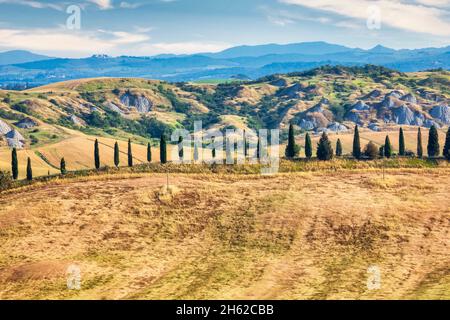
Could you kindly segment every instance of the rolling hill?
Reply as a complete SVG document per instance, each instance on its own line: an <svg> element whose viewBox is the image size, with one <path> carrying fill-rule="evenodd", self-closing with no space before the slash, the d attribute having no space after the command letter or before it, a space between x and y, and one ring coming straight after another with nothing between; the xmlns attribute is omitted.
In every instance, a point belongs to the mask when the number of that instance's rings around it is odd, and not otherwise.
<svg viewBox="0 0 450 320"><path fill-rule="evenodd" d="M44 174L58 167L58 158L67 155L74 159L81 157L72 155L67 149L80 150L80 144L88 149L94 137L103 139L110 149L115 140L125 141L131 139L145 150L144 145L150 141L156 148L161 134L169 134L176 128L184 128L192 132L194 121L202 120L204 129L237 129L280 128L284 140L289 122L294 124L300 140L308 130L316 138L324 131L349 143L343 147L345 152L349 152L352 130L357 123L361 128L363 141L373 141L381 145L387 132L395 139L399 126L403 126L411 139L406 148L415 152L415 137L418 125L425 130L433 125L444 131L450 124L449 90L450 76L449 71L436 71L412 73L403 73L386 68L367 65L363 67L340 67L326 66L303 72L267 76L254 81L237 81L219 84L175 83L135 78L100 78L73 80L44 86L23 91L0 91L0 152L4 169L9 167L9 147L15 146L38 157ZM92 161L87 157L72 165L73 170L91 166Z"/></svg>

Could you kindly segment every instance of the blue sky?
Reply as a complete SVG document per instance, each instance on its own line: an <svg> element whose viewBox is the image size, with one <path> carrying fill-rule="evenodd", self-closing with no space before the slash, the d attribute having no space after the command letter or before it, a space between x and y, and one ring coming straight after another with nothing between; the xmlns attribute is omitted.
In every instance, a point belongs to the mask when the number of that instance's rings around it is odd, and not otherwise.
<svg viewBox="0 0 450 320"><path fill-rule="evenodd" d="M49 1L39 0L0 0L0 51L23 49L54 56L81 57L99 53L114 55L151 55L165 53L190 53L218 51L228 47L244 44L287 43L310 41L325 41L354 47L369 48L379 44L394 48L413 48L450 45L450 0L162 0L116 0ZM67 28L67 19L71 16L66 11L71 4L80 8L81 26L80 30Z"/></svg>

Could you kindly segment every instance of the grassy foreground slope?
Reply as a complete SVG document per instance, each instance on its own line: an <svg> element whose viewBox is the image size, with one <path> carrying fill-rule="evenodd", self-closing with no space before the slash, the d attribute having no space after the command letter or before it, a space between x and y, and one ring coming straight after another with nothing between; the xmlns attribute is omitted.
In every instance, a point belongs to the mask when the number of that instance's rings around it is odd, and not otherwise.
<svg viewBox="0 0 450 320"><path fill-rule="evenodd" d="M178 298L195 299L215 298L224 299L361 299L450 298L450 250L448 246L450 226L448 201L450 188L448 168L428 170L408 169L389 170L385 179L376 171L293 173L266 177L226 174L170 175L172 195L164 191L166 175L152 174L83 178L16 190L3 194L0 198L0 299L28 298L43 299L174 299ZM68 290L66 286L66 270L71 263L81 267L81 291ZM367 268L375 264L381 270L381 289L367 290Z"/></svg>

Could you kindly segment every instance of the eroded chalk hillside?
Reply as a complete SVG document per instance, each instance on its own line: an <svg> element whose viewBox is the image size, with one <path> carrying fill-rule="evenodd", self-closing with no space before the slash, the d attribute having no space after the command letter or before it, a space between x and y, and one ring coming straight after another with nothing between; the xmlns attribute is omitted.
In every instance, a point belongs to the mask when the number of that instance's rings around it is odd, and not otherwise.
<svg viewBox="0 0 450 320"><path fill-rule="evenodd" d="M157 174L129 177L88 178L82 181L65 181L11 192L0 196L0 299L104 299L372 299L446 299L450 299L449 238L450 225L448 201L450 188L447 169L430 170L390 170L384 180L378 172L354 172L282 174L270 177L231 175L171 175L169 192L165 191L166 176ZM72 264L81 270L81 290L68 290L66 271ZM366 284L374 267L380 271L380 288L372 290Z"/></svg>
<svg viewBox="0 0 450 320"><path fill-rule="evenodd" d="M309 71L280 75L275 75L248 82L235 82L219 84L171 83L141 79L117 79L107 78L76 80L54 84L25 91L0 91L0 144L25 148L54 143L67 138L71 135L65 129L71 129L89 134L125 140L132 136L139 139L159 138L160 134L170 132L175 128L192 129L195 120L202 120L204 128L237 128L241 129L278 128L285 130L291 121L298 130L317 132L346 132L357 124L374 132L382 131L393 126L447 127L450 123L450 75L448 71L435 71L415 73L403 73L376 66L359 67L323 67Z"/></svg>

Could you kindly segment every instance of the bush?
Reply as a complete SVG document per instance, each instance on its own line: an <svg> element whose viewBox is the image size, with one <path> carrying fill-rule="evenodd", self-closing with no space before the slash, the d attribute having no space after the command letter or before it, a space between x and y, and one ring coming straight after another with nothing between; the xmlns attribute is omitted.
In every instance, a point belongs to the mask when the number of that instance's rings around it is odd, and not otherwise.
<svg viewBox="0 0 450 320"><path fill-rule="evenodd" d="M10 188L13 182L10 173L5 171L0 171L0 191L6 190L6 189Z"/></svg>
<svg viewBox="0 0 450 320"><path fill-rule="evenodd" d="M331 144L326 133L324 132L318 144L317 151L317 158L320 160L324 161L331 160L333 157L333 150L331 146Z"/></svg>
<svg viewBox="0 0 450 320"><path fill-rule="evenodd" d="M364 151L364 155L368 158L372 160L377 158L379 154L379 149L371 140L365 147Z"/></svg>

